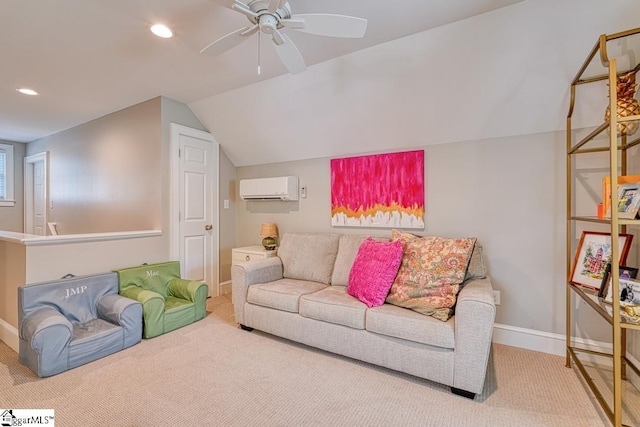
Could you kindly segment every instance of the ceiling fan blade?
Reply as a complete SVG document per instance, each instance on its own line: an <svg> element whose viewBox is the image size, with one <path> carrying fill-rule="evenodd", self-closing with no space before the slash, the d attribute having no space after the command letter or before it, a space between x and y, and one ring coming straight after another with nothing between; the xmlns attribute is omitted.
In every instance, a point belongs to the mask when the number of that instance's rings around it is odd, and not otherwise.
<svg viewBox="0 0 640 427"><path fill-rule="evenodd" d="M306 65L302 56L297 48L286 34L283 34L278 31L276 31L273 36L274 46L277 53L281 61L287 70L292 74L300 73L306 69ZM276 38L276 33L278 34Z"/></svg>
<svg viewBox="0 0 640 427"><path fill-rule="evenodd" d="M269 2L268 9L268 13L272 14L276 12L279 9L283 8L287 0L270 0ZM240 0L235 0L238 1Z"/></svg>
<svg viewBox="0 0 640 427"><path fill-rule="evenodd" d="M247 16L249 18L257 18L258 16L257 14L250 9L243 3L238 0L235 0L235 2L232 6L232 9L240 12Z"/></svg>
<svg viewBox="0 0 640 427"><path fill-rule="evenodd" d="M292 16L292 20L302 20L305 22L304 28L298 30L317 35L346 38L359 38L363 37L366 31L368 20L361 18L343 15L327 14L299 14ZM281 20L282 24L286 26L285 20Z"/></svg>
<svg viewBox="0 0 640 427"><path fill-rule="evenodd" d="M234 47L249 38L249 36L258 31L258 25L251 27L244 27L226 35L211 43L199 52L214 56L220 54Z"/></svg>
<svg viewBox="0 0 640 427"><path fill-rule="evenodd" d="M306 27L305 26L305 21L302 19L282 19L280 22L284 27L301 30Z"/></svg>

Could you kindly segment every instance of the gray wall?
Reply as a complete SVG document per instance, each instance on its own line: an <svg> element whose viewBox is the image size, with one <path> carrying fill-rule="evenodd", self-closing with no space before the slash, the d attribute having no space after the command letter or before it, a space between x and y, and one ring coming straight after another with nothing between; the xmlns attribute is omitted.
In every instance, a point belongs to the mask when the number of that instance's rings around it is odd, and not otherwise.
<svg viewBox="0 0 640 427"><path fill-rule="evenodd" d="M0 140L0 143L7 144L11 144L14 148L14 191L15 205L12 207L0 207L0 230L23 233L24 227L24 209L23 166L23 162L26 150L26 144Z"/></svg>
<svg viewBox="0 0 640 427"><path fill-rule="evenodd" d="M238 201L236 194L236 169L225 153L221 150L219 159L219 181L220 185L219 190L219 246L220 256L219 260L220 270L220 283L231 280L231 276L230 271L232 258L231 251L236 245L236 216ZM224 201L229 200L229 208L225 208Z"/></svg>
<svg viewBox="0 0 640 427"><path fill-rule="evenodd" d="M497 310L497 323L560 334L564 334L565 280L565 136L563 131L514 137L425 146L425 170L426 230L415 233L451 236L476 236L483 244L494 288L501 291L502 303ZM308 198L295 202L238 202L237 245L259 244L259 227L262 222L276 222L280 232L338 232L390 236L390 230L358 228L332 228L330 224L330 179L329 158L237 168L237 179L287 175L299 175L301 185L308 186ZM607 338L597 332L600 339Z"/></svg>
<svg viewBox="0 0 640 427"><path fill-rule="evenodd" d="M45 151L50 152L50 196L54 207L49 211L50 221L57 223L60 234L162 229L166 256L169 257L170 183L170 124L175 123L201 130L207 131L186 105L165 97L157 97L59 133L29 143L26 150L29 155ZM220 213L220 281L230 280L231 248L235 246L235 218L234 193L235 168L224 153L220 151L220 205L222 209L224 199L231 199L230 208Z"/></svg>
<svg viewBox="0 0 640 427"><path fill-rule="evenodd" d="M48 151L50 160L50 200L49 221L56 222L59 234L68 234L162 229L162 178L163 151L160 145L161 137L160 117L161 107L160 97L150 100L27 144L27 156Z"/></svg>

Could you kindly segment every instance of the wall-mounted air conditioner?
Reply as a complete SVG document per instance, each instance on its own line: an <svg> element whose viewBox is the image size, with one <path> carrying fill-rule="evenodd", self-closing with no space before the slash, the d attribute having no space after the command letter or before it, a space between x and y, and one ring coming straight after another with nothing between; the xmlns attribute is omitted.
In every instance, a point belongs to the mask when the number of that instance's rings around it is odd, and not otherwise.
<svg viewBox="0 0 640 427"><path fill-rule="evenodd" d="M243 200L255 200L262 201L273 200L294 201L298 200L298 177L294 176L284 176L282 177L277 177L250 179L246 179L240 180L239 190L240 196Z"/></svg>

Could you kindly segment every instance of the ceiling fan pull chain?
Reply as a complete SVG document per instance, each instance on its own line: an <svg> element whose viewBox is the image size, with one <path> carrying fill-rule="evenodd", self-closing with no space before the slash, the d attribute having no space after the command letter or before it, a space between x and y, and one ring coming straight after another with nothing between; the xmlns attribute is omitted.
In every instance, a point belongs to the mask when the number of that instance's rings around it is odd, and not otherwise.
<svg viewBox="0 0 640 427"><path fill-rule="evenodd" d="M257 74L260 75L261 73L260 56L261 58L261 35L258 31L258 55Z"/></svg>

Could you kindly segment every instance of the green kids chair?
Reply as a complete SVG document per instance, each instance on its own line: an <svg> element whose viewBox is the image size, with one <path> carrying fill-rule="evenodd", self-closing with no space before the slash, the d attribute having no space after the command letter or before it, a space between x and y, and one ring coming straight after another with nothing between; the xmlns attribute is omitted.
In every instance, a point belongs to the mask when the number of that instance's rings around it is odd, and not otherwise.
<svg viewBox="0 0 640 427"><path fill-rule="evenodd" d="M140 302L143 308L143 338L151 338L187 325L204 318L206 314L206 300L208 293L208 287L205 283L181 279L179 260L161 263L149 264L117 270L120 295L127 297Z"/></svg>

